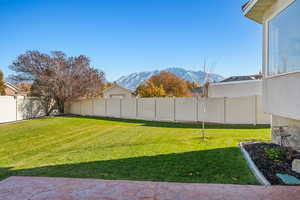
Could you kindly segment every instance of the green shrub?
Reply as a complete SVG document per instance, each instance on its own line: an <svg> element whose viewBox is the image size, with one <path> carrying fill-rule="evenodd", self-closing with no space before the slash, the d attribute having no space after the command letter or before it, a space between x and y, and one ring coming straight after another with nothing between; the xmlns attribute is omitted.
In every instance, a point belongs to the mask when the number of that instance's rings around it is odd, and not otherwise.
<svg viewBox="0 0 300 200"><path fill-rule="evenodd" d="M284 150L277 148L265 148L264 151L268 158L268 159L272 160L277 161L285 157L286 156L286 152Z"/></svg>

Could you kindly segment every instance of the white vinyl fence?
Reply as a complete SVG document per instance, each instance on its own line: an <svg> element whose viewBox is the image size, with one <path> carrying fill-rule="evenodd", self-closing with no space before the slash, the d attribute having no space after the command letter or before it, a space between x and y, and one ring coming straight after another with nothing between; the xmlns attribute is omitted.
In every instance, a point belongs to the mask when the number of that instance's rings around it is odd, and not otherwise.
<svg viewBox="0 0 300 200"><path fill-rule="evenodd" d="M203 99L194 97L182 98L132 98L118 99L114 98L106 99L92 99L69 102L66 107L66 113L86 116L103 116L119 118L152 120L157 121L171 121L194 122L198 122L203 120L206 122L230 124L270 124L270 115L263 113L261 97L259 96L252 96L248 97L228 98L211 98Z"/></svg>
<svg viewBox="0 0 300 200"><path fill-rule="evenodd" d="M44 112L41 104L40 101L35 98L27 97L22 97L4 96L0 96L0 123L10 122L38 117L44 116Z"/></svg>

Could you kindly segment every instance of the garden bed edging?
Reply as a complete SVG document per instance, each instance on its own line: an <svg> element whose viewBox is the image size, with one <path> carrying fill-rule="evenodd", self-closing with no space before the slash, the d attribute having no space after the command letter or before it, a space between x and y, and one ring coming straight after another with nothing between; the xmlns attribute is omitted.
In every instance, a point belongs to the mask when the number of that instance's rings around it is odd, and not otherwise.
<svg viewBox="0 0 300 200"><path fill-rule="evenodd" d="M246 161L247 161L247 163L250 169L260 184L267 186L270 186L271 184L265 177L257 167L251 158L249 154L245 148L244 149L243 143L245 142L240 142L239 145L240 148Z"/></svg>

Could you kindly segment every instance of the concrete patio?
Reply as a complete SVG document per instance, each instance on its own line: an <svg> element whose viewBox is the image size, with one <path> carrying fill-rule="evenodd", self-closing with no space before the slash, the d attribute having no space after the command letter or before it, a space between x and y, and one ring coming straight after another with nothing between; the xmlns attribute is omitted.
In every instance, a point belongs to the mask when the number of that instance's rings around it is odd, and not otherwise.
<svg viewBox="0 0 300 200"><path fill-rule="evenodd" d="M274 200L291 200L300 199L300 187L275 186L269 187L260 186L238 185L206 184L173 183L134 181L127 181L88 179L61 178L31 177L10 177L0 182L0 200L7 200L78 200L82 199L95 200L115 200L119 199L130 200L151 200L193 200L197 199L206 200L259 200L263 199Z"/></svg>

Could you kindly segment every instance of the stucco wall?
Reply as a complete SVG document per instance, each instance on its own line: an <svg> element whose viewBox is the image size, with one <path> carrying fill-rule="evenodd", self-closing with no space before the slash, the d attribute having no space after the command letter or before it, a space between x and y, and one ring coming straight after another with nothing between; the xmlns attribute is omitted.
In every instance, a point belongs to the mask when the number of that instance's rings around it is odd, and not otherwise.
<svg viewBox="0 0 300 200"><path fill-rule="evenodd" d="M263 68L262 70L265 77L263 81L263 110L268 113L272 115L271 119L272 129L272 138L274 142L279 143L279 137L274 136L276 135L277 128L273 128L280 126L288 126L284 128L284 132L293 135L289 139L290 145L296 149L300 150L300 94L300 73L298 72L284 74L278 75L272 77L268 77L267 72L269 50L268 45L268 22L275 16L288 6L296 0L278 0L264 13L263 26Z"/></svg>
<svg viewBox="0 0 300 200"><path fill-rule="evenodd" d="M264 101L264 110L268 113L283 117L289 118L297 120L300 120L300 72L294 72L296 73L291 73L270 78L266 78L264 82L264 97L263 95Z"/></svg>

